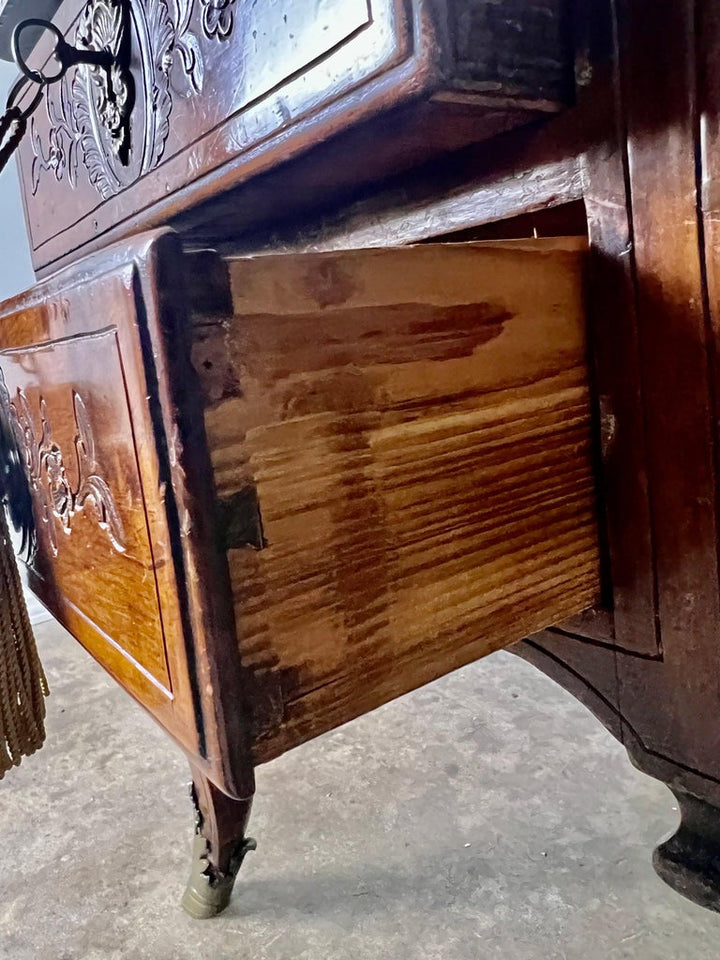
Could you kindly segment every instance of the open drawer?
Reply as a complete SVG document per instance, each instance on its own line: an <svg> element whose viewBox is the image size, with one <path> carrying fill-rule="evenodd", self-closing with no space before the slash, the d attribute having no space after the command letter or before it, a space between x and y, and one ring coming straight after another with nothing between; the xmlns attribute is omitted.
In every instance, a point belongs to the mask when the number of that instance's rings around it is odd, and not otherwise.
<svg viewBox="0 0 720 960"><path fill-rule="evenodd" d="M29 569L37 593L99 661L167 727L187 752L204 758L209 775L229 793L242 794L254 766L433 678L595 604L601 591L582 286L584 246L580 241L450 245L222 260L211 252L183 256L175 235L160 231L85 260L2 307L0 359L5 409L24 449L36 510L38 549Z"/></svg>

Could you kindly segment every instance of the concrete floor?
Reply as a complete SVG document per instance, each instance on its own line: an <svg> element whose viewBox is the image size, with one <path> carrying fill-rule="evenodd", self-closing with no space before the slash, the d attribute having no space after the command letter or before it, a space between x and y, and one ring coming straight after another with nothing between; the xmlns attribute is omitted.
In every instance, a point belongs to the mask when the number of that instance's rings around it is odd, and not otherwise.
<svg viewBox="0 0 720 960"><path fill-rule="evenodd" d="M188 863L192 820L184 760L157 727L54 622L38 626L39 643L52 686L46 747L0 783L0 958L11 960L197 960L223 958L263 960L600 960L718 960L720 917L684 901L657 880L649 864L652 847L675 824L674 800L665 788L632 769L620 747L582 707L531 666L502 653L456 673L285 756L258 771L258 793L251 831L260 849L248 857L230 909L215 921L193 922L178 909Z"/></svg>

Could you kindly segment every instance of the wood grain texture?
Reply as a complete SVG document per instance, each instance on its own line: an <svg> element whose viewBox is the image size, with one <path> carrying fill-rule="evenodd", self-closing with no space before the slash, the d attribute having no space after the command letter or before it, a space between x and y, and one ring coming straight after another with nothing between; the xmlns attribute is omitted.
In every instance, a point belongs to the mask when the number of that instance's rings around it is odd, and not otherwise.
<svg viewBox="0 0 720 960"><path fill-rule="evenodd" d="M154 565L139 469L115 328L79 337L0 352L0 368L9 396L10 410L23 438L23 449L31 477L39 547L31 566L34 588L62 621L82 635L97 658L109 665L127 687L150 700L172 699Z"/></svg>
<svg viewBox="0 0 720 960"><path fill-rule="evenodd" d="M606 604L612 611L608 640L629 651L650 657L659 655L652 522L648 484L643 387L636 303L636 268L632 214L627 188L628 158L626 135L622 120L622 89L619 63L614 47L616 24L610 4L589 0L585 6L583 49L586 62L593 63L592 80L580 98L579 108L594 115L604 134L586 152L581 162L590 244L589 272L589 326L591 333L596 413L601 441L598 462L601 481L608 568Z"/></svg>
<svg viewBox="0 0 720 960"><path fill-rule="evenodd" d="M569 110L553 120L496 137L491 144L480 144L457 151L443 161L426 163L353 193L350 205L341 197L332 205L333 191L317 178L319 151L311 151L286 169L273 172L248 184L242 206L225 201L211 202L205 210L180 216L176 227L196 244L210 245L229 255L252 254L259 252L314 252L416 243L477 226L580 200L583 192L577 153L585 141L585 128ZM322 149L330 156L333 171L346 163L348 156L362 156L373 147L370 139L358 135L339 138ZM278 207L278 191L298 181L304 189L290 193Z"/></svg>
<svg viewBox="0 0 720 960"><path fill-rule="evenodd" d="M624 570L615 595L622 601L616 620L618 648L591 650L565 636L553 638L553 657L567 666L564 684L572 691L580 677L591 683L602 673L603 696L621 722L619 734L639 768L715 804L720 780L718 711L718 633L720 626L718 551L718 284L718 99L720 19L714 2L660 4L650 19L637 3L616 0L619 82L616 88L615 120L619 135L589 156L591 237L603 253L606 290L596 322L606 321L597 355L602 383L610 387L616 434L605 462L605 478L615 493L615 524L624 512L629 525L615 530L614 573ZM660 647L647 624L654 609Z"/></svg>
<svg viewBox="0 0 720 960"><path fill-rule="evenodd" d="M452 0L448 5L448 24L453 54L453 86L463 89L503 90L528 97L565 101L571 97L573 84L569 21L571 5L565 0L504 0L500 3L495 0Z"/></svg>
<svg viewBox="0 0 720 960"><path fill-rule="evenodd" d="M445 245L338 254L249 258L228 261L235 315L224 325L198 314L194 358L206 397L206 427L219 501L237 509L246 543L235 542L228 555L241 657L252 677L254 757L258 763L471 660L594 604L600 592L582 292L583 243L548 240L529 245Z"/></svg>

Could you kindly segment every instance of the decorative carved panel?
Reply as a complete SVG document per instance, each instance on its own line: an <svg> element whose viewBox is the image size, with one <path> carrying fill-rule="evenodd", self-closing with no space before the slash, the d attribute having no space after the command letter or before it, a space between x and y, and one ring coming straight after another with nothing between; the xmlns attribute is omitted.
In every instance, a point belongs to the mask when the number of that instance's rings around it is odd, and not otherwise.
<svg viewBox="0 0 720 960"><path fill-rule="evenodd" d="M234 6L235 0L200 0L203 8L202 20L203 30L208 38L215 37L219 39L226 39L232 31L234 23Z"/></svg>
<svg viewBox="0 0 720 960"><path fill-rule="evenodd" d="M236 789L219 751L216 725L226 712L213 712L226 694L214 687L211 695L195 684L195 671L203 672L213 643L232 666L231 606L218 595L212 522L203 512L210 499L201 484L211 485L211 470L206 464L199 409L194 412L192 384L183 377L183 362L166 351L185 324L181 250L176 237L160 230L105 250L5 303L0 320L0 434L11 454L6 461L21 493L28 477L32 503L25 512L35 517L35 550L26 562L29 585L51 612L110 673L163 724L190 755L202 757L215 750L208 764L220 782Z"/></svg>
<svg viewBox="0 0 720 960"><path fill-rule="evenodd" d="M125 531L109 486L101 474L102 467L97 463L95 441L87 407L79 393L71 391L72 405L77 430L74 445L78 480L73 481L67 471L64 452L53 438L51 420L45 400L40 395L39 408L41 427L39 437L29 402L24 391L18 387L15 396L11 398L0 368L0 398L23 459L38 516L40 536L45 536L53 557L58 555L58 529L70 535L74 517L87 507L102 530L106 531L114 548L121 553L125 551Z"/></svg>
<svg viewBox="0 0 720 960"><path fill-rule="evenodd" d="M118 53L123 43L132 43L141 64L134 83L119 66L108 72L101 68L84 65L69 73L57 88L49 91L46 101L48 132L44 137L33 120L31 127L33 196L38 191L44 173L52 173L58 182L66 178L74 188L77 183L79 164L87 170L88 178L103 199L108 199L157 166L164 155L174 98L202 93L204 78L204 61L200 43L190 27L195 0L140 0L128 6L126 0L88 0L79 20L74 39L76 46ZM228 36L232 26L232 10L225 0L209 0L202 18L220 36Z"/></svg>
<svg viewBox="0 0 720 960"><path fill-rule="evenodd" d="M121 671L127 671L132 684L140 673L151 680L156 696L168 697L170 688L143 487L140 476L140 462L116 329L111 326L88 335L64 337L0 352L0 400L22 456L32 495L36 529L36 549L28 564L43 599L72 630L78 619L98 630L103 639L98 646L88 645L104 664L122 652ZM70 324L76 297L61 307L55 302L43 310L51 325ZM83 296L95 301L92 283L83 288Z"/></svg>
<svg viewBox="0 0 720 960"><path fill-rule="evenodd" d="M70 69L65 79L47 90L45 101L32 119L19 163L33 248L35 252L72 230L88 227L94 239L106 232L108 219L115 226L158 201L173 198L178 189L221 168L229 160L252 150L336 101L338 97L393 64L400 56L397 16L404 7L403 0L371 0L342 0L274 0L270 3L251 3L246 0L64 0L55 22L73 45L116 49L119 10L127 15L132 83L126 88L112 73L81 65ZM48 38L37 48L40 62L43 44L50 54Z"/></svg>

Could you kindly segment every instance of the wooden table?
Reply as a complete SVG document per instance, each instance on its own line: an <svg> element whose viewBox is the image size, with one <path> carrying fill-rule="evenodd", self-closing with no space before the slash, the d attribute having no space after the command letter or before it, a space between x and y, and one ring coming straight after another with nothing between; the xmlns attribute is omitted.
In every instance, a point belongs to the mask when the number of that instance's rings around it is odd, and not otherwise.
<svg viewBox="0 0 720 960"><path fill-rule="evenodd" d="M717 909L720 783L720 580L718 576L717 129L719 8L713 2L641 4L638 0L449 0L333 0L253 5L227 0L64 0L55 21L72 40L121 58L116 72L79 67L49 89L20 153L19 165L38 285L0 308L2 406L17 435L34 499L38 547L28 564L32 587L73 634L165 728L190 758L198 816L195 864L184 905L198 917L222 910L250 841L245 836L255 765L498 647L509 645L581 699L625 746L638 767L672 786L684 816L677 834L655 852L655 869L680 892ZM48 36L33 51L37 66L52 52Z"/></svg>

